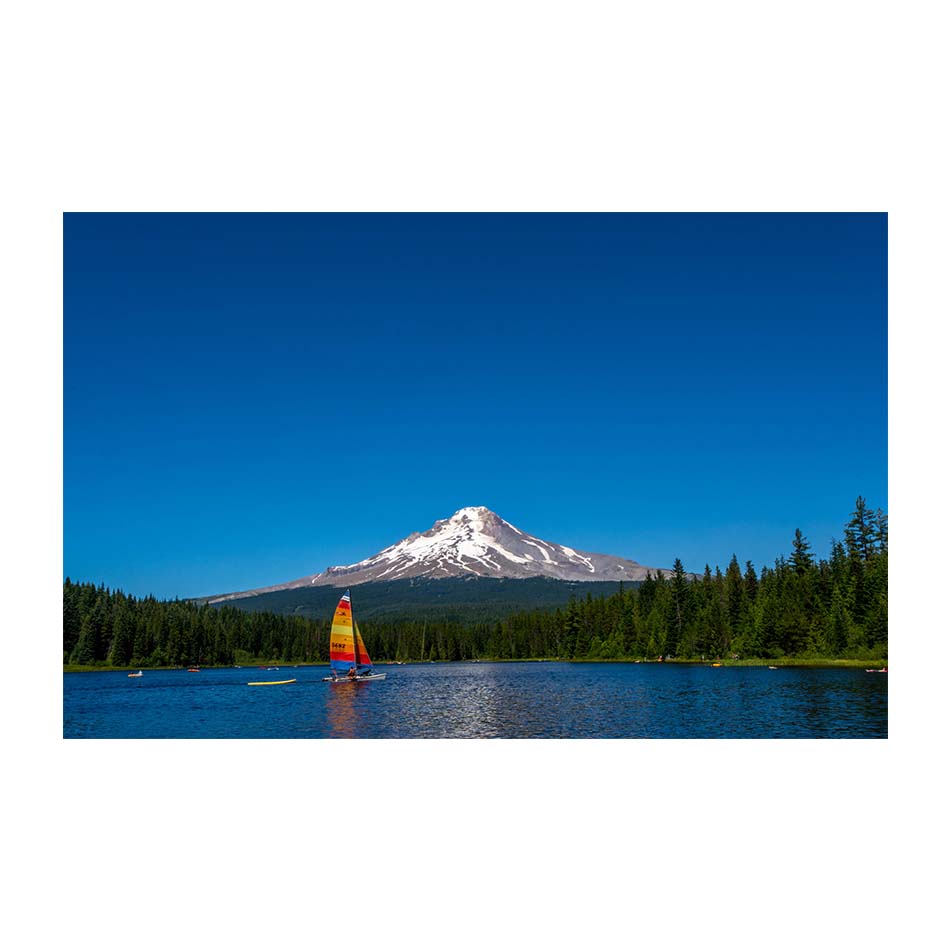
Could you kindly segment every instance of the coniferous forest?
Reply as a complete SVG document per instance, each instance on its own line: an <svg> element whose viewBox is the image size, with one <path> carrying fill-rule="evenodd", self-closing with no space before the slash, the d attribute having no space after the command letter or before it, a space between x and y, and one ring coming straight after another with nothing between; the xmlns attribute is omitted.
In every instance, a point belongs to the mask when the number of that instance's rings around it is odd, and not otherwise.
<svg viewBox="0 0 950 950"><path fill-rule="evenodd" d="M707 567L701 577L687 574L678 558L671 576L650 576L638 586L605 585L605 595L574 598L562 607L521 612L493 620L449 620L390 617L359 622L369 654L377 661L549 658L576 659L658 659L878 658L887 656L887 516L880 510L872 511L860 496L840 540L833 540L827 558L816 558L809 541L796 529L788 553L762 569L733 555L725 570ZM153 597L137 598L90 583L74 583L67 577L63 589L63 663L78 666L152 667L194 665L230 665L256 662L327 663L330 621L241 610L231 604L212 606L184 600L162 601Z"/></svg>

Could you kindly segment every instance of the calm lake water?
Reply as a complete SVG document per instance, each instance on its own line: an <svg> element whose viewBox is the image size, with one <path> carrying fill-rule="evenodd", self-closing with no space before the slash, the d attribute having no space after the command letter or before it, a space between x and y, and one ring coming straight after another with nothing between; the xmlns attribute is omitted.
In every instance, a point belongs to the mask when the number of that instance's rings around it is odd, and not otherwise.
<svg viewBox="0 0 950 950"><path fill-rule="evenodd" d="M649 664L483 663L385 665L386 680L359 684L332 685L321 681L327 667L282 667L278 674L252 668L203 670L199 672L146 670L141 678L129 679L125 672L64 674L64 738L841 738L887 738L887 675L840 669L780 669ZM249 680L297 678L297 682L286 686L247 687Z"/></svg>

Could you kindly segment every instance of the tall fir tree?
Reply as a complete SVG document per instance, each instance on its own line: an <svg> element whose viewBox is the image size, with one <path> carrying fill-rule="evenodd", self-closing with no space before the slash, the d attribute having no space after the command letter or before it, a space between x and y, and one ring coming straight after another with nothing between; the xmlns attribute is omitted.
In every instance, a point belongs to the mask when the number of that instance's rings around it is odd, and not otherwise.
<svg viewBox="0 0 950 950"><path fill-rule="evenodd" d="M685 641L685 632L689 617L689 588L684 567L680 559L676 557L673 567L673 575L670 582L670 606L666 652L677 656L681 648L689 649Z"/></svg>
<svg viewBox="0 0 950 950"><path fill-rule="evenodd" d="M733 554L726 571L725 579L727 610L728 629L730 641L738 632L742 611L744 590L742 576L736 555Z"/></svg>
<svg viewBox="0 0 950 950"><path fill-rule="evenodd" d="M867 507L866 499L859 495L855 503L855 509L845 528L845 541L850 557L868 561L875 548L875 535L878 529L875 523L875 518Z"/></svg>
<svg viewBox="0 0 950 950"><path fill-rule="evenodd" d="M814 559L809 552L810 546L799 528L796 528L793 543L793 549L791 557L791 563L797 575L801 577L805 575L812 567L814 563Z"/></svg>

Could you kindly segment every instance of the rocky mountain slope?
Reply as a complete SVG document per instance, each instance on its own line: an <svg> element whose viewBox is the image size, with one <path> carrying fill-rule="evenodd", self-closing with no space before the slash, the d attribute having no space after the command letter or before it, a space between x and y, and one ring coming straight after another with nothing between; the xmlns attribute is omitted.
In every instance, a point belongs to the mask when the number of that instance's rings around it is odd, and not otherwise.
<svg viewBox="0 0 950 950"><path fill-rule="evenodd" d="M648 572L670 574L625 558L581 551L529 535L485 507L467 507L459 510L449 518L437 521L428 531L413 534L367 559L350 565L329 567L323 572L278 585L208 598L212 603L308 586L343 587L416 578L439 579L470 576L519 579L541 577L567 581L642 581Z"/></svg>

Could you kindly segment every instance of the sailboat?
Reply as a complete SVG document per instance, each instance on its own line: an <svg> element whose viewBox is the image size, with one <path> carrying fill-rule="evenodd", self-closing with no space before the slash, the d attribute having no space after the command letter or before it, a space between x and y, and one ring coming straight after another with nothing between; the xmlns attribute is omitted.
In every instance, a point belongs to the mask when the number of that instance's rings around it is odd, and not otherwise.
<svg viewBox="0 0 950 950"><path fill-rule="evenodd" d="M349 682L359 682L384 679L387 674L375 672L358 627L352 615L350 592L347 590L339 602L333 617L330 640L330 661L331 675L322 679L328 682L338 683Z"/></svg>

